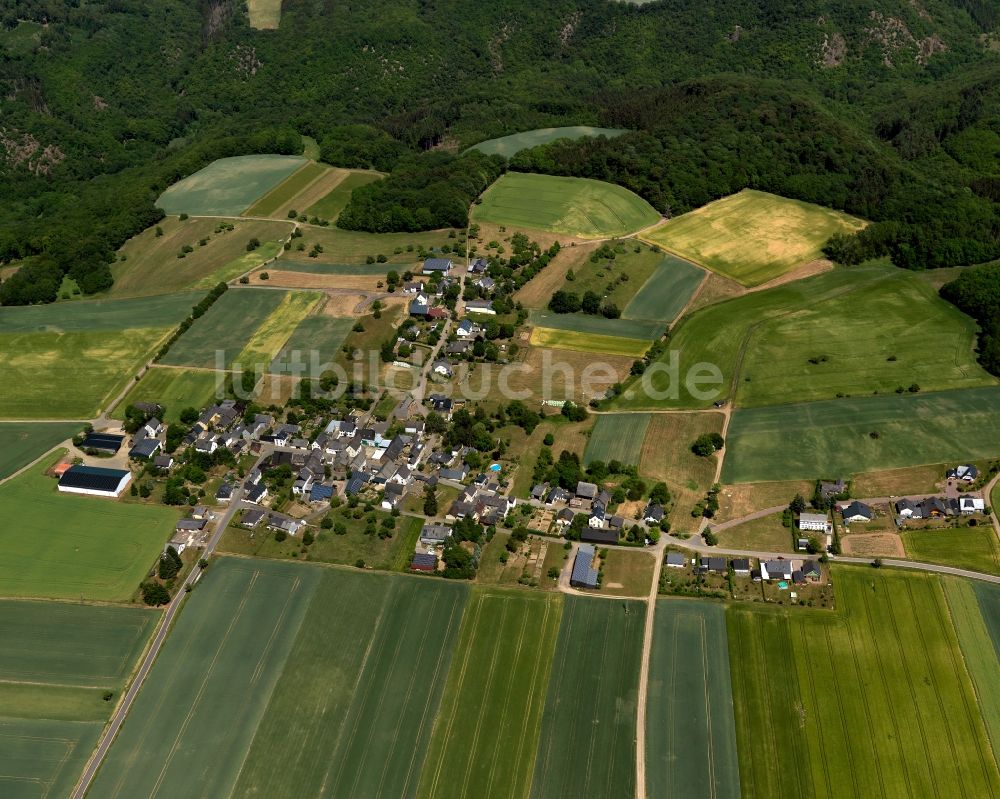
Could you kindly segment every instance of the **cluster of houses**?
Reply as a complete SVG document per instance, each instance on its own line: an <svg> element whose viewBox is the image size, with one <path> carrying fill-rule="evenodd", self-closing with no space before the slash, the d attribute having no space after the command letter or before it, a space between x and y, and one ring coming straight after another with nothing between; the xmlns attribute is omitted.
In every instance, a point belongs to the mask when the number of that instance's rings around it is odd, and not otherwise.
<svg viewBox="0 0 1000 799"><path fill-rule="evenodd" d="M821 578L821 568L816 561L807 559L802 561L782 559L762 560L755 566L750 558L736 558L730 559L718 556L700 557L694 567L699 574L725 575L732 569L734 576L751 578L756 582L768 582L775 581L801 585L811 582L818 582ZM668 551L663 564L668 568L683 569L689 566L689 556L677 551Z"/></svg>
<svg viewBox="0 0 1000 799"><path fill-rule="evenodd" d="M549 508L559 508L554 521L558 529L563 530L572 524L575 517L581 513L586 515L586 524L581 531L580 537L582 541L600 544L613 544L618 542L626 523L625 517L607 511L613 495L607 490L587 481L580 481L572 492L558 486L552 487L547 483L536 484L531 491L531 497L536 503ZM642 521L649 526L658 526L664 518L664 508L660 504L651 502L644 508Z"/></svg>
<svg viewBox="0 0 1000 799"><path fill-rule="evenodd" d="M916 501L903 498L895 503L895 509L897 516L900 520L918 520L972 515L985 512L985 501L981 498L966 494L956 498L929 497Z"/></svg>

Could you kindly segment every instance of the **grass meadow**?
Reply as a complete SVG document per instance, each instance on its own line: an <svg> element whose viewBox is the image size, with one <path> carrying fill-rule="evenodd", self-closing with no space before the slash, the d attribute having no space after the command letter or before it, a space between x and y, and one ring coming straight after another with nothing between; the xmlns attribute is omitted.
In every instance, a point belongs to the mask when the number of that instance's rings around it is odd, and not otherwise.
<svg viewBox="0 0 1000 799"><path fill-rule="evenodd" d="M0 486L0 516L18 521L0 528L0 596L115 601L126 601L132 596L173 531L179 512L169 507L125 504L102 498L59 493L54 479L43 474L49 465L43 462Z"/></svg>
<svg viewBox="0 0 1000 799"><path fill-rule="evenodd" d="M327 569L305 615L281 677L258 727L233 790L233 795L296 799L304 796L345 797L413 797L452 658L468 596L468 587L439 581ZM303 571L303 566L286 566L291 571Z"/></svg>
<svg viewBox="0 0 1000 799"><path fill-rule="evenodd" d="M631 242L623 242L617 249L616 256L613 260L602 259L595 263L588 258L573 268L572 281L568 275L560 288L581 296L590 291L599 295L603 302L613 303L620 309L625 309L641 289L648 284L662 262L664 256L647 247ZM651 317L636 317L657 320L658 314ZM544 274L548 267L539 274Z"/></svg>
<svg viewBox="0 0 1000 799"><path fill-rule="evenodd" d="M620 319L608 319L604 317L580 313L560 314L542 310L536 310L529 313L529 324L533 326L593 336L610 337L648 341L659 338L664 332L665 326L659 322L647 320Z"/></svg>
<svg viewBox="0 0 1000 799"><path fill-rule="evenodd" d="M316 182L331 174L340 177L335 169L314 161L308 161L245 210L244 215L252 217L273 217L288 218L288 210L293 209L298 210L293 203L295 198Z"/></svg>
<svg viewBox="0 0 1000 799"><path fill-rule="evenodd" d="M523 799L529 795L541 718L560 621L562 595L494 590L474 590L464 616L453 665L450 670L421 777L418 796L432 798L500 796Z"/></svg>
<svg viewBox="0 0 1000 799"><path fill-rule="evenodd" d="M978 526L949 529L904 530L901 535L907 557L917 561L952 566L973 571L991 574L1000 574L1000 549L992 525L987 523Z"/></svg>
<svg viewBox="0 0 1000 799"><path fill-rule="evenodd" d="M305 164L305 159L299 156L273 155L246 155L220 159L172 185L155 202L168 215L188 214L192 216L239 216L256 201Z"/></svg>
<svg viewBox="0 0 1000 799"><path fill-rule="evenodd" d="M215 399L222 385L220 380L224 375L211 371L152 366L124 397L111 414L114 418L123 419L125 409L131 404L138 402L153 402L165 407L161 420L167 423L178 422L181 411L189 406L198 409L205 407Z"/></svg>
<svg viewBox="0 0 1000 799"><path fill-rule="evenodd" d="M641 602L566 596L544 711L531 795L537 799L576 796L598 799L605 797L633 797L635 793L635 742L636 704L645 612Z"/></svg>
<svg viewBox="0 0 1000 799"><path fill-rule="evenodd" d="M400 264L412 265L417 261L417 250L421 246L428 250L457 243L456 239L448 236L455 231L447 229L408 233L372 233L343 230L333 227L302 226L303 236L295 241L304 245L304 252L294 248L286 252L274 266L282 269L284 260L303 261L307 256L303 253L311 250L317 243L323 248L312 261L318 264L365 264L368 256L384 255L388 261L381 268L386 271L395 268L400 271ZM449 255L458 263L464 263L464 254L460 256L453 254Z"/></svg>
<svg viewBox="0 0 1000 799"><path fill-rule="evenodd" d="M748 286L758 285L785 274L801 264L822 257L822 247L833 234L855 232L864 226L863 222L844 213L812 204L748 189L716 201L696 210L670 220L643 236L647 240Z"/></svg>
<svg viewBox="0 0 1000 799"><path fill-rule="evenodd" d="M604 574L600 593L614 596L646 598L650 592L655 564L655 555L639 550L611 549L601 562Z"/></svg>
<svg viewBox="0 0 1000 799"><path fill-rule="evenodd" d="M248 0L247 7L250 26L255 29L262 30L273 30L279 28L281 13L282 0Z"/></svg>
<svg viewBox="0 0 1000 799"><path fill-rule="evenodd" d="M660 218L659 213L642 198L621 186L590 179L510 172L502 176L482 195L482 202L473 209L472 220L518 228L536 229L586 238L603 238L630 234L653 224Z"/></svg>
<svg viewBox="0 0 1000 799"><path fill-rule="evenodd" d="M727 435L726 455L722 475L724 484L800 479L813 480L822 475L845 475L960 460L993 457L1000 451L1000 388L979 388L922 395L893 395L735 410Z"/></svg>
<svg viewBox="0 0 1000 799"><path fill-rule="evenodd" d="M544 128L531 130L483 141L469 148L471 150L477 150L486 154L497 154L509 158L521 150L543 145L561 139L576 139L603 136L607 138L614 138L627 132L627 130L586 126L569 126L565 127Z"/></svg>
<svg viewBox="0 0 1000 799"><path fill-rule="evenodd" d="M338 218L340 213L349 202L354 189L379 180L383 177L380 173L364 171L350 171L328 192L321 198L304 210L310 216L316 216L322 219L327 219L333 222Z"/></svg>
<svg viewBox="0 0 1000 799"><path fill-rule="evenodd" d="M508 385L512 391L528 391L533 399L570 399L580 404L586 404L594 396L603 397L609 387L627 378L635 357L602 353L599 358L588 352L563 349L552 349L530 346L522 346L515 362L519 368L509 374ZM588 378L587 385L583 385L582 377L586 369ZM561 363L570 369L566 373L559 368Z"/></svg>
<svg viewBox="0 0 1000 799"><path fill-rule="evenodd" d="M787 795L824 797L883 796L996 796L1000 791L1000 776L939 580L934 575L835 566L838 612L735 606L728 608L728 628L742 792L749 799Z"/></svg>
<svg viewBox="0 0 1000 799"><path fill-rule="evenodd" d="M254 220L232 220L234 230L217 232L219 220L193 217L183 221L176 217L166 217L159 223L129 240L119 251L120 260L111 267L115 280L110 297L130 297L163 294L189 289L209 289L218 283L231 280L277 255L292 226L289 222ZM262 245L252 252L247 252L246 245L251 238L257 238ZM183 258L177 257L185 245L194 249ZM156 228L163 230L163 235L156 236ZM208 240L204 246L199 243Z"/></svg>
<svg viewBox="0 0 1000 799"><path fill-rule="evenodd" d="M672 324L680 314L705 278L705 272L687 261L668 255L660 255L660 262L624 309L622 317L626 319L639 320L651 320L664 324Z"/></svg>
<svg viewBox="0 0 1000 799"><path fill-rule="evenodd" d="M584 457L584 464L587 465L596 460L607 463L615 459L623 464L638 466L642 455L643 445L651 418L651 414L637 413L628 414L603 414L598 417L587 446Z"/></svg>
<svg viewBox="0 0 1000 799"><path fill-rule="evenodd" d="M881 262L834 271L705 307L686 317L677 328L662 361L665 365L673 352L679 356L681 383L689 369L702 362L716 366L723 377L718 393L743 407L892 392L915 384L923 391L993 385L997 382L976 363L974 355L975 322L941 299L916 275ZM621 408L678 407L682 408L707 407L711 401L693 397L682 384L675 397L659 400L648 398L637 382L632 380L633 398L621 397L614 404ZM669 373L647 374L642 378L658 392L673 388Z"/></svg>
<svg viewBox="0 0 1000 799"><path fill-rule="evenodd" d="M606 335L542 327L534 327L530 337L531 345L537 347L572 350L579 352L597 353L638 358L642 356L649 347L649 342L641 340L625 338L614 335Z"/></svg>
<svg viewBox="0 0 1000 799"><path fill-rule="evenodd" d="M81 426L76 423L34 423L0 422L0 439L5 443L0 451L0 479L7 477L42 455L53 447L80 432Z"/></svg>
<svg viewBox="0 0 1000 799"><path fill-rule="evenodd" d="M736 741L725 607L701 601L661 599L656 604L647 706L646 765L647 795L664 799L740 799L740 777Z"/></svg>

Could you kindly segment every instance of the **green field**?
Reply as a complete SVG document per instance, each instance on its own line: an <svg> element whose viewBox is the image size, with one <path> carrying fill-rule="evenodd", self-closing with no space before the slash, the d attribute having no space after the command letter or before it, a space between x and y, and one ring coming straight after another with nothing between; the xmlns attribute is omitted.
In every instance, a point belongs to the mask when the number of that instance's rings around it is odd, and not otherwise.
<svg viewBox="0 0 1000 799"><path fill-rule="evenodd" d="M481 204L474 206L472 220L519 228L535 229L587 238L602 238L630 234L654 224L660 217L657 211L639 196L620 186L590 179L510 172L504 175L483 194Z"/></svg>
<svg viewBox="0 0 1000 799"><path fill-rule="evenodd" d="M950 461L993 457L1000 453L1000 388L981 388L922 395L893 395L736 410L727 433L727 451L722 476L724 484L816 478L828 474L847 475Z"/></svg>
<svg viewBox="0 0 1000 799"><path fill-rule="evenodd" d="M530 337L531 346L570 350L581 352L599 353L637 358L641 357L649 347L649 343L646 341L605 334L589 333L542 327L534 327Z"/></svg>
<svg viewBox="0 0 1000 799"><path fill-rule="evenodd" d="M312 354L316 353L320 365L333 362L341 347L352 329L355 322L354 318L343 318L325 315L313 315L302 320L294 330L270 365L270 372L277 374L286 374L292 371L292 358L296 358L306 366L307 370L303 376L317 378L322 374L314 374L312 367Z"/></svg>
<svg viewBox="0 0 1000 799"><path fill-rule="evenodd" d="M477 150L486 154L496 154L509 158L522 150L547 144L560 139L576 139L601 136L613 138L628 132L624 129L605 128L586 126L569 126L565 127L543 128L518 133L483 141L469 148L469 150Z"/></svg>
<svg viewBox="0 0 1000 799"><path fill-rule="evenodd" d="M620 242L612 249L615 255L613 259L598 257L596 261L589 258L582 260L566 273L561 289L581 297L588 292L596 293L604 303L612 304L621 309L626 308L641 289L648 284L664 259L663 254L655 252L650 248L630 242ZM702 275L704 270L698 270Z"/></svg>
<svg viewBox="0 0 1000 799"><path fill-rule="evenodd" d="M127 260L119 260L112 267L115 282L109 295L113 297L125 297L155 295L193 288L209 289L218 283L231 280L277 255L291 230L290 222L251 220L232 220L233 230L217 231L219 219L190 218L181 222L177 217L168 217L128 241L118 253ZM245 251L250 238L257 238L262 245L252 252ZM194 249L183 258L177 257L184 245ZM160 236L155 235L157 227L164 233ZM208 240L204 246L199 243Z"/></svg>
<svg viewBox="0 0 1000 799"><path fill-rule="evenodd" d="M54 446L80 432L81 426L75 423L32 423L0 422L0 438L3 442L3 446L0 450L0 479L7 477L39 457Z"/></svg>
<svg viewBox="0 0 1000 799"><path fill-rule="evenodd" d="M200 295L191 293L129 300L107 301L103 300L8 308L0 316L0 372L5 378L5 389L0 394L0 417L20 419L90 418L112 397L118 387L145 362L153 348L189 311Z"/></svg>
<svg viewBox="0 0 1000 799"><path fill-rule="evenodd" d="M171 186L155 202L168 215L187 213L192 216L241 216L246 209L307 162L300 156L272 155L247 155L220 159Z"/></svg>
<svg viewBox="0 0 1000 799"><path fill-rule="evenodd" d="M822 247L833 234L860 230L865 223L844 213L816 205L748 189L666 222L643 236L649 241L748 286L755 286L786 273L803 263L822 257Z"/></svg>
<svg viewBox="0 0 1000 799"><path fill-rule="evenodd" d="M178 422L180 413L184 408L193 407L200 410L212 402L220 393L223 387L221 379L223 375L214 371L192 370L154 366L147 371L116 407L111 415L115 418L123 420L125 408L136 402L153 402L161 404L165 409L161 420L167 423Z"/></svg>
<svg viewBox="0 0 1000 799"><path fill-rule="evenodd" d="M822 797L996 796L1000 791L1000 778L938 577L919 573L835 567L839 612L732 606L728 611L728 630L743 797L809 796Z"/></svg>
<svg viewBox="0 0 1000 799"><path fill-rule="evenodd" d="M58 493L54 479L44 475L49 463L42 462L23 474L0 486L0 516L18 521L0 527L0 596L124 601L130 598L172 533L179 513L170 507L126 504L102 498Z"/></svg>
<svg viewBox="0 0 1000 799"><path fill-rule="evenodd" d="M588 441L583 460L588 466L594 459L607 463L615 459L623 464L639 466L647 430L652 415L643 413L632 414L603 414L599 416Z"/></svg>
<svg viewBox="0 0 1000 799"><path fill-rule="evenodd" d="M312 183L329 171L330 167L320 163L307 161L297 170L286 178L274 188L246 209L244 215L254 217L264 217L273 216L296 196Z"/></svg>
<svg viewBox="0 0 1000 799"><path fill-rule="evenodd" d="M38 720L5 718L0 715L0 794L7 799L40 799L69 796L99 738L104 726L104 722L80 722L42 719Z"/></svg>
<svg viewBox="0 0 1000 799"><path fill-rule="evenodd" d="M305 252L295 249L289 250L274 266L275 270L282 268L286 260L302 262L316 243L324 248L315 259L308 259L315 264L366 264L367 258L384 255L390 265L382 264L381 268L386 271L395 268L399 271L409 267L399 267L400 264L412 265L417 259L417 250L421 246L427 250L456 244L458 240L449 237L450 229L405 233L372 233L343 230L333 227L313 227L303 228L303 236L295 241L304 245ZM464 263L464 250L462 255L447 254L458 263Z"/></svg>
<svg viewBox="0 0 1000 799"><path fill-rule="evenodd" d="M214 563L188 601L103 764L88 795L92 797L185 796L229 796L249 750L256 729L274 691L311 600L324 575L318 568L259 561L222 559Z"/></svg>
<svg viewBox="0 0 1000 799"><path fill-rule="evenodd" d="M667 362L673 352L679 353L681 379L697 363L713 364L723 373L719 396L733 398L738 406L753 406L890 392L916 384L923 391L997 384L977 363L974 356L975 322L941 299L917 275L881 262L848 269L840 269L706 307L683 319L661 361ZM712 400L698 400L682 388L677 399L650 400L640 388L632 399L622 398L616 402L621 408L677 407L706 407ZM670 375L651 371L642 377L657 391L670 387Z"/></svg>
<svg viewBox="0 0 1000 799"><path fill-rule="evenodd" d="M453 667L449 671L441 706L422 773L418 795L430 799L450 797L528 797L542 712L562 608L562 596L513 591L483 590L474 592L465 612Z"/></svg>
<svg viewBox="0 0 1000 799"><path fill-rule="evenodd" d="M308 260L291 260L283 259L276 265L284 270L309 274L363 276L385 276L391 268L399 272L403 271L402 266L398 265L391 266L383 263L368 264L362 263L340 264L334 264ZM411 263L408 267L415 273L420 269L420 265Z"/></svg>
<svg viewBox="0 0 1000 799"><path fill-rule="evenodd" d="M725 611L723 606L700 601L657 600L648 690L646 752L647 793L649 797L688 799L740 799L740 787Z"/></svg>
<svg viewBox="0 0 1000 799"><path fill-rule="evenodd" d="M553 797L587 797L591 799L635 796L635 740L636 706L645 610L642 602L567 596L549 683L531 794L536 799L549 799Z"/></svg>
<svg viewBox="0 0 1000 799"><path fill-rule="evenodd" d="M901 534L907 557L917 561L952 566L973 571L992 574L1000 574L1000 552L992 525L988 523L975 527L948 529L904 530Z"/></svg>
<svg viewBox="0 0 1000 799"><path fill-rule="evenodd" d="M246 342L242 350L234 361L234 365L247 369L267 370L272 360L278 353L299 325L316 306L322 295L316 292L295 291L285 293L281 301L261 323L258 328Z"/></svg>
<svg viewBox="0 0 1000 799"><path fill-rule="evenodd" d="M661 337L665 330L665 325L657 321L625 319L609 319L599 316L579 313L561 314L540 310L532 310L529 314L529 324L533 326L590 335L650 341Z"/></svg>
<svg viewBox="0 0 1000 799"><path fill-rule="evenodd" d="M267 289L240 289L228 290L174 343L162 361L165 365L200 367L205 368L228 368L240 354L257 330L284 301L287 293L282 291Z"/></svg>
<svg viewBox="0 0 1000 799"><path fill-rule="evenodd" d="M307 215L335 221L350 199L354 189L381 179L382 175L375 172L352 171L324 197L304 211Z"/></svg>
<svg viewBox="0 0 1000 799"><path fill-rule="evenodd" d="M332 570L325 571L257 731L231 795L296 799L307 796L340 797L413 797L458 634L468 592L467 587L440 581ZM231 794L221 784L212 795L220 798ZM306 568L289 566L290 572Z"/></svg>
<svg viewBox="0 0 1000 799"><path fill-rule="evenodd" d="M661 263L641 287L623 311L623 318L633 320L654 320L662 325L672 323L679 315L700 285L705 276L704 271L686 261L667 255L662 257Z"/></svg>

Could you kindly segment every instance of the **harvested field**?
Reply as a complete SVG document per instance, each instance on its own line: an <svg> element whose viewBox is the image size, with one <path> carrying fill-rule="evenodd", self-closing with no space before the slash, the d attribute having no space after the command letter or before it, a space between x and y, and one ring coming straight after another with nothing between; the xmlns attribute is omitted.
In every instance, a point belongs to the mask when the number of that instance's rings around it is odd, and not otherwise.
<svg viewBox="0 0 1000 799"><path fill-rule="evenodd" d="M649 347L649 341L625 338L614 335L604 335L541 327L534 327L529 342L536 347L546 347L637 358L642 356Z"/></svg>
<svg viewBox="0 0 1000 799"><path fill-rule="evenodd" d="M938 484L943 482L943 477L948 467L946 464L932 464L884 470L856 475L851 483L853 496L866 497L899 496L922 494L930 494L938 491Z"/></svg>
<svg viewBox="0 0 1000 799"><path fill-rule="evenodd" d="M860 557L883 557L896 558L907 557L902 540L897 533L865 533L845 535L840 538L843 554Z"/></svg>
<svg viewBox="0 0 1000 799"><path fill-rule="evenodd" d="M645 598L649 596L655 564L655 558L653 554L637 550L633 551L615 549L609 551L603 562L604 575L600 593L616 596L638 598Z"/></svg>
<svg viewBox="0 0 1000 799"><path fill-rule="evenodd" d="M615 460L627 465L639 465L651 417L650 414L601 414L598 418L590 437L584 457L584 464L587 465L596 460L606 463Z"/></svg>
<svg viewBox="0 0 1000 799"><path fill-rule="evenodd" d="M585 244L577 247L563 247L549 264L515 293L514 299L530 309L544 309L555 292L563 287L566 282L566 276L570 270L577 271L586 263L597 244Z"/></svg>
<svg viewBox="0 0 1000 799"><path fill-rule="evenodd" d="M521 349L516 362L501 373L507 375L507 386L514 392L527 392L523 400L540 400L545 399L560 400L569 399L584 405L592 398L604 396L608 388L624 379L628 374L633 361L632 357L602 354L598 363L592 353L569 350L529 346ZM477 366L477 371L486 367Z"/></svg>
<svg viewBox="0 0 1000 799"><path fill-rule="evenodd" d="M586 126L571 126L537 129L518 133L483 141L469 148L488 154L497 154L509 158L521 150L543 145L561 139L576 139L601 136L613 138L629 131L628 130Z"/></svg>
<svg viewBox="0 0 1000 799"><path fill-rule="evenodd" d="M265 373L256 387L256 400L262 404L273 404L279 406L283 406L293 397L301 396L300 385L301 378Z"/></svg>
<svg viewBox="0 0 1000 799"><path fill-rule="evenodd" d="M254 285L287 288L327 290L344 290L370 292L379 292L378 283L384 283L385 274L375 275L324 274L277 270L269 268L265 270L269 276L267 281L260 280L261 270L251 275L251 280Z"/></svg>
<svg viewBox="0 0 1000 799"><path fill-rule="evenodd" d="M764 509L778 507L786 507L798 493L805 497L810 497L814 488L814 483L807 481L788 481L786 482L768 482L724 485L719 495L720 509L715 518L719 521L725 521L742 517Z"/></svg>
<svg viewBox="0 0 1000 799"><path fill-rule="evenodd" d="M314 216L334 222L349 201L355 188L380 180L383 176L378 172L358 171L348 171L322 195L318 196L306 207L305 211L310 217Z"/></svg>

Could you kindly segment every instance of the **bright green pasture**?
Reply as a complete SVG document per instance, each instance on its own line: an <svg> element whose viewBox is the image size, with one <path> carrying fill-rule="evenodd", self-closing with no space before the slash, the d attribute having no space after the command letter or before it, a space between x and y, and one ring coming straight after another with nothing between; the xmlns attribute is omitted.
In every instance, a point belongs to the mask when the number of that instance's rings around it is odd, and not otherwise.
<svg viewBox="0 0 1000 799"><path fill-rule="evenodd" d="M656 321L627 319L608 319L602 316L590 315L581 313L557 314L549 311L533 310L529 312L529 324L535 327L540 327L598 336L615 336L627 339L642 339L647 341L659 338L665 332L665 325Z"/></svg>
<svg viewBox="0 0 1000 799"><path fill-rule="evenodd" d="M154 366L150 368L126 395L113 411L112 416L118 419L124 418L124 411L131 404L138 402L153 402L164 406L163 421L168 423L179 421L180 412L185 408L190 407L201 409L211 403L223 387L221 379L225 376L220 373L209 371Z"/></svg>
<svg viewBox="0 0 1000 799"><path fill-rule="evenodd" d="M822 247L834 234L855 232L865 226L862 221L841 212L808 203L748 189L714 202L664 223L644 236L647 240L748 286L758 285L788 272L799 265L822 256Z"/></svg>
<svg viewBox="0 0 1000 799"><path fill-rule="evenodd" d="M997 384L976 362L974 354L975 322L936 296L934 290L913 273L877 263L860 267L840 269L703 308L681 321L661 362L667 364L673 352L679 354L680 385L677 398L651 399L639 385L645 381L658 392L673 388L672 377L667 371L648 370L641 381L633 379L634 397L621 397L615 404L622 408L705 407L713 401L694 398L683 384L689 370L699 364L710 364L722 372L719 397L728 397L744 407L889 392L915 384L924 391Z"/></svg>
<svg viewBox="0 0 1000 799"><path fill-rule="evenodd" d="M510 172L504 175L484 193L481 204L474 206L473 220L519 228L535 229L587 238L602 238L630 234L654 224L660 217L657 211L642 198L621 186L591 179Z"/></svg>
<svg viewBox="0 0 1000 799"><path fill-rule="evenodd" d="M171 535L179 514L174 508L127 504L104 498L58 493L55 480L43 474L48 465L44 462L0 486L0 517L17 521L0 526L0 596L124 601L131 597Z"/></svg>
<svg viewBox="0 0 1000 799"><path fill-rule="evenodd" d="M588 464L596 460L607 463L615 459L623 464L639 466L645 438L651 415L643 413L631 413L629 414L603 414L598 417L595 426L590 435L584 457L584 463Z"/></svg>
<svg viewBox="0 0 1000 799"><path fill-rule="evenodd" d="M207 368L227 368L243 350L247 343L265 321L284 301L287 292L270 289L240 289L228 290L174 343L162 361L165 365L188 366Z"/></svg>
<svg viewBox="0 0 1000 799"><path fill-rule="evenodd" d="M466 586L440 581L328 569L323 576L259 726L233 790L234 796L289 797L414 797L469 591ZM215 796L230 795L220 789Z"/></svg>
<svg viewBox="0 0 1000 799"><path fill-rule="evenodd" d="M171 216L186 213L192 216L237 216L307 162L301 156L273 155L247 155L220 159L174 184L159 197L156 204Z"/></svg>
<svg viewBox="0 0 1000 799"><path fill-rule="evenodd" d="M429 799L488 796L527 797L530 789L541 717L562 609L562 596L518 591L483 590L474 592L465 612L456 655L445 686L444 695L421 776L418 795Z"/></svg>
<svg viewBox="0 0 1000 799"><path fill-rule="evenodd" d="M646 768L647 793L650 797L688 799L740 799L740 786L725 610L723 606L699 601L657 600L647 702Z"/></svg>
<svg viewBox="0 0 1000 799"><path fill-rule="evenodd" d="M354 189L381 179L382 175L376 172L352 171L324 197L304 211L307 215L335 221L350 199Z"/></svg>
<svg viewBox="0 0 1000 799"><path fill-rule="evenodd" d="M99 738L104 726L103 722L87 722L39 719L4 718L0 715L0 794L7 799L40 799L69 796Z"/></svg>
<svg viewBox="0 0 1000 799"><path fill-rule="evenodd" d="M80 432L81 426L77 423L34 423L0 422L0 440L4 441L0 453L0 479L5 478L43 454L54 446Z"/></svg>
<svg viewBox="0 0 1000 799"><path fill-rule="evenodd" d="M989 523L980 526L948 529L905 530L901 534L907 557L917 561L952 566L968 570L1000 575L1000 554L995 532Z"/></svg>
<svg viewBox="0 0 1000 799"><path fill-rule="evenodd" d="M313 597L324 575L320 568L263 561L224 559L214 562L184 608L87 795L91 797L188 796L229 797ZM312 633L316 639L339 640L328 624L322 634Z"/></svg>
<svg viewBox="0 0 1000 799"><path fill-rule="evenodd" d="M330 170L328 166L315 162L305 162L302 166L265 195L259 199L245 211L245 216L272 216L289 203L292 199L316 180Z"/></svg>
<svg viewBox="0 0 1000 799"><path fill-rule="evenodd" d="M991 457L1000 454L1000 388L981 388L922 395L893 395L736 410L728 430L723 483L737 483L816 478L828 474L846 475L950 461Z"/></svg>
<svg viewBox="0 0 1000 799"><path fill-rule="evenodd" d="M509 158L522 150L547 144L560 139L568 139L573 140L582 138L603 136L607 138L613 138L628 132L627 130L586 126L567 126L536 129L487 140L472 146L469 150L477 150L486 154L496 154Z"/></svg>
<svg viewBox="0 0 1000 799"><path fill-rule="evenodd" d="M270 365L270 372L278 374L292 373L293 363L300 362L307 368L303 376L317 378L322 377L323 365L332 363L350 332L356 320L351 318L342 318L319 314L304 318L294 330ZM313 352L316 354L318 367L315 371L312 367Z"/></svg>
<svg viewBox="0 0 1000 799"><path fill-rule="evenodd" d="M1000 791L1000 778L977 701L938 578L934 575L846 567L835 570L838 612L733 606L728 609L729 644L743 797L750 799L781 796L839 797L996 796Z"/></svg>
<svg viewBox="0 0 1000 799"><path fill-rule="evenodd" d="M671 324L685 307L705 277L705 272L687 261L666 255L649 278L644 283L623 311L623 318L638 320L653 320L662 324Z"/></svg>
<svg viewBox="0 0 1000 799"><path fill-rule="evenodd" d="M567 596L549 683L531 793L536 799L577 796L592 799L635 796L635 742L636 706L645 613L643 602Z"/></svg>

